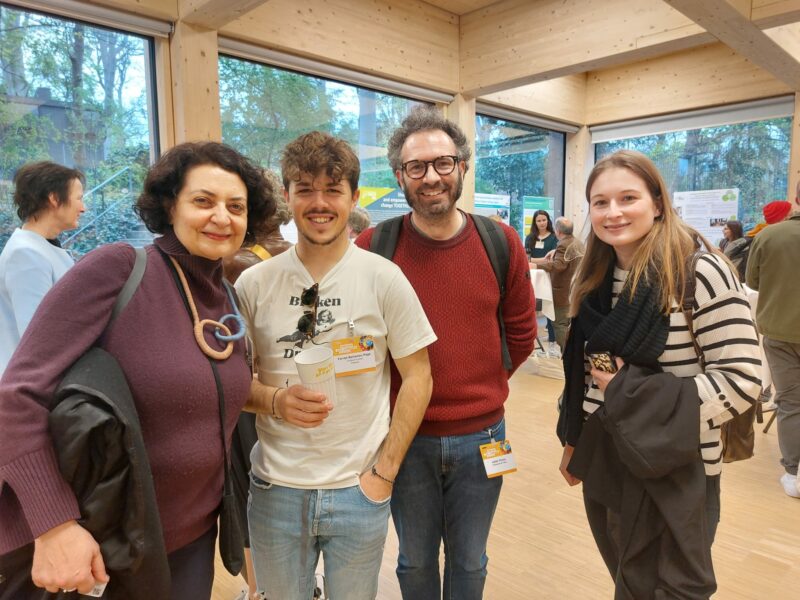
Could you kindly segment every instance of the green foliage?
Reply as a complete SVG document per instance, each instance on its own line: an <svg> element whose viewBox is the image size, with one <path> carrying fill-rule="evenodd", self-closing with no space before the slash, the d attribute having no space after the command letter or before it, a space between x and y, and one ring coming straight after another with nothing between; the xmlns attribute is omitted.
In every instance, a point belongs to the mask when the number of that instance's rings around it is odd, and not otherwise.
<svg viewBox="0 0 800 600"><path fill-rule="evenodd" d="M87 190L95 187L123 168L129 168L124 174L87 198L88 209L81 221L84 227L105 210L105 214L70 243L79 255L97 244L123 239L140 225L130 209L132 199L140 185L149 160L149 123L145 91L145 41L138 37L3 5L0 9L0 181L0 248L18 222L12 204L11 178L19 167L30 161L49 160L81 169L87 177Z"/></svg>
<svg viewBox="0 0 800 600"><path fill-rule="evenodd" d="M761 207L774 199L783 199L786 193L791 134L791 118L775 119L668 133L597 144L596 153L598 158L624 148L637 150L649 156L659 168L671 192L732 188L739 188L739 217L746 230L763 221Z"/></svg>
<svg viewBox="0 0 800 600"><path fill-rule="evenodd" d="M396 187L396 181L386 158L386 146L393 131L418 102L263 65L232 57L219 56L219 74L223 140L262 165L279 172L280 153L287 144L298 136L313 130L328 132L349 142L359 155L363 173L359 184L368 187Z"/></svg>
<svg viewBox="0 0 800 600"><path fill-rule="evenodd" d="M550 189L548 182L550 178L550 154L554 143L550 131L479 115L476 119L476 193L508 194L510 198L510 223L523 237L523 196L540 196L547 195L561 198L562 189ZM564 136L560 136L560 151L563 152ZM556 178L563 182L563 173L558 173Z"/></svg>

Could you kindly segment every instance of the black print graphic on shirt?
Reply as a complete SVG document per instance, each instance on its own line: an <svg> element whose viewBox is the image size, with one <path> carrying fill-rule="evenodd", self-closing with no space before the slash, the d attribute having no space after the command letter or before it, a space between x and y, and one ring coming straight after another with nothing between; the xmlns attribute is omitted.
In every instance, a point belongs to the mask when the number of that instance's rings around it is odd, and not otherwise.
<svg viewBox="0 0 800 600"><path fill-rule="evenodd" d="M318 302L316 324L314 336L331 329L336 324L336 318L331 309L326 307L336 307L341 306L341 298L320 298ZM293 347L284 349L284 358L291 358L302 350L308 339L299 329L295 329L292 333L283 336L276 339L277 343L291 343ZM291 296L289 302L289 306L301 306L300 296ZM303 312L298 312L298 320L302 316Z"/></svg>

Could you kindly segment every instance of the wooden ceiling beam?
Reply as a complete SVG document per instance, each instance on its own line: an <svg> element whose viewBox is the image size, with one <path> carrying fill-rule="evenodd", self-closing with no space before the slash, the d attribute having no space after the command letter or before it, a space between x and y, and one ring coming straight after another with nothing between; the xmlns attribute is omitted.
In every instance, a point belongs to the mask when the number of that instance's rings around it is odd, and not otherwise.
<svg viewBox="0 0 800 600"><path fill-rule="evenodd" d="M213 30L218 29L237 19L270 0L178 0L178 7L179 17L183 22Z"/></svg>
<svg viewBox="0 0 800 600"><path fill-rule="evenodd" d="M800 90L800 63L788 52L755 24L751 19L751 2L747 0L704 0L700 3L696 0L662 0L692 20L738 54L771 74L794 90Z"/></svg>

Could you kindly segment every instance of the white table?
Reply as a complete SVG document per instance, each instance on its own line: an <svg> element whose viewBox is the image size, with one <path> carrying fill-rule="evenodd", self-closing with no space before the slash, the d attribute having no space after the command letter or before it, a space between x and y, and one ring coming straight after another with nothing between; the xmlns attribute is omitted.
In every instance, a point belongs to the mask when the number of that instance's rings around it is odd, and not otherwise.
<svg viewBox="0 0 800 600"><path fill-rule="evenodd" d="M532 285L536 299L542 301L542 313L551 320L555 320L555 316L552 287L549 273L540 269L531 269L530 272Z"/></svg>

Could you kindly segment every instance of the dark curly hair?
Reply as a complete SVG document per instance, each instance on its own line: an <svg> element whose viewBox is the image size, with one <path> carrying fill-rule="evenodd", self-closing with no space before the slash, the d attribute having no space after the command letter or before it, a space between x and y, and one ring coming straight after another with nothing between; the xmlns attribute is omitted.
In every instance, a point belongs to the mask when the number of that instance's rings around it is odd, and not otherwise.
<svg viewBox="0 0 800 600"><path fill-rule="evenodd" d="M447 119L440 110L429 106L419 106L411 111L402 122L400 127L393 132L388 144L388 160L393 171L398 171L402 169L401 150L408 137L419 132L440 130L447 134L454 142L459 160L464 161L466 169L468 171L471 154L469 141L461 128L454 122Z"/></svg>
<svg viewBox="0 0 800 600"><path fill-rule="evenodd" d="M80 171L47 161L25 164L18 169L13 178L15 189L13 201L17 208L17 215L24 222L48 207L50 194L55 194L58 205L65 205L68 201L69 188L72 181L77 179L85 185L85 177Z"/></svg>
<svg viewBox="0 0 800 600"><path fill-rule="evenodd" d="M135 210L150 232L162 234L171 229L170 214L189 170L200 165L214 165L239 176L247 188L247 231L243 243L250 244L268 228L268 221L276 210L273 183L265 177L261 168L229 146L216 142L191 142L178 145L165 152L155 164L150 167L146 176L142 192L135 203Z"/></svg>

